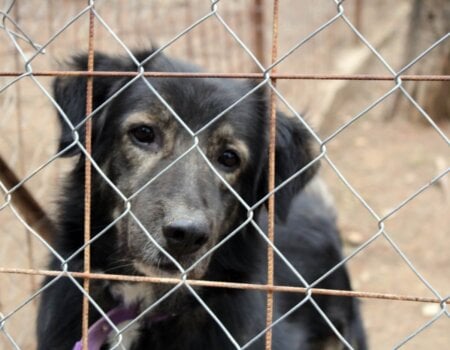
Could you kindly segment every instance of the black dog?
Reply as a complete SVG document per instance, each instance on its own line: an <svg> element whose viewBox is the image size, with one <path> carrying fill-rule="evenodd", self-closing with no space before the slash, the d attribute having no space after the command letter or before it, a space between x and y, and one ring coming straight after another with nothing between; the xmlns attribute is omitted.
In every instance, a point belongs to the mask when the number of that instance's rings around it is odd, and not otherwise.
<svg viewBox="0 0 450 350"><path fill-rule="evenodd" d="M267 222L264 205L248 210L267 193L268 143L268 108L264 89L258 89L218 119L213 119L254 87L254 83L202 78L157 78L139 79L126 86L132 78L98 77L94 79L94 109L115 95L93 118L93 157L102 172L94 170L92 192L92 234L102 233L92 244L92 271L105 273L173 277L180 277L183 269L188 269L186 278L247 283L266 283L266 242L250 220L249 213L253 213L263 229ZM223 288L194 287L196 295L184 285L172 292L174 285L92 281L90 295L105 312L123 312L133 318L155 303L138 321L131 323L123 334L122 347L130 349L170 350L175 349L235 349L237 344L242 347L265 329L265 292ZM317 170L313 164L276 194L276 246L308 283L317 279L341 260L340 245L333 212L316 192L310 190L297 195ZM327 296L313 296L314 301L336 328L332 329L309 300L273 328L273 349L324 349L345 347L336 335L336 329L354 348L365 349L365 341L356 300ZM68 278L60 278L43 292L38 319L38 349L72 349L81 336L81 292ZM62 118L62 123L60 150L65 150L64 156L77 156L78 160L69 175L62 194L58 216L59 231L55 248L65 260L83 245L83 205L84 156L74 141L74 134ZM311 162L313 155L310 135L298 120L278 114L276 152L276 180L278 184ZM79 124L85 116L86 94L86 77L57 78L54 84L54 97L73 125ZM95 71L132 71L136 69L131 59L112 57L97 53L95 57ZM196 68L158 54L145 65L145 71L191 72ZM294 293L275 293L274 321L301 302L306 296ZM278 257L275 262L275 280L278 285L303 286L300 280ZM351 289L345 268L341 267L319 284L320 288ZM84 254L78 253L67 262L69 271L82 271ZM101 341L102 348L110 348L120 340L112 331L107 340ZM87 56L74 58L74 69L86 70ZM249 349L263 349L264 335L247 344ZM93 306L90 311L90 324L103 318ZM51 269L61 269L61 261L53 257ZM152 52L139 52L135 57L141 61ZM102 177L104 173L117 188L124 198ZM218 318L229 334L214 320L209 311ZM111 225L125 210L128 204L132 209ZM197 295L209 307L208 312L198 299ZM82 143L85 131L80 128L79 133ZM156 89L167 105L149 87ZM207 253L220 242L220 248Z"/></svg>

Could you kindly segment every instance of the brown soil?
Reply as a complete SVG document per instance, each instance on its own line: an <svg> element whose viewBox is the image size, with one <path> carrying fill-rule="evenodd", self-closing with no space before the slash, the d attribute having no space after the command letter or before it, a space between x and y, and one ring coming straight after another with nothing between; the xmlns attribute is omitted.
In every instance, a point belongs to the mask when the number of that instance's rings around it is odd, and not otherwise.
<svg viewBox="0 0 450 350"><path fill-rule="evenodd" d="M327 156L378 217L385 216L434 178L448 168L450 157L447 144L433 128L409 118L407 108L401 108L393 119L389 118L392 96L332 139L327 145ZM446 175L384 221L384 231L379 237L350 260L349 264L354 290L424 297L434 297L428 285L442 297L450 294L450 217L449 213L450 181ZM22 179L55 154L57 131L53 107L45 96L30 79L26 77L0 94L0 154ZM316 127L321 138L325 138L393 87L392 82L282 81L277 87L296 109L307 112L307 117ZM280 65L279 71L287 73L368 73L387 74L385 69L357 40L341 20L306 44ZM164 7L161 0L152 1L158 6L144 6L142 1L122 2L110 0L107 6L99 6L100 13L130 47L149 46L148 32L160 33L156 41L161 44L185 27L180 19L189 20L183 6ZM431 320L440 310L436 304L414 302L365 299L361 303L371 349L390 349ZM40 278L0 272L0 312L10 316L0 334L0 349L14 349L6 334L11 335L21 349L33 349L37 299L29 299L38 288ZM244 53L236 54L236 44L213 18L168 50L173 55L187 57L213 71L251 71L253 67ZM401 67L401 49L410 1L379 0L375 3L364 2L362 32L395 68ZM334 195L347 256L379 232L378 221L339 178L327 162L323 160L321 173ZM0 268L45 268L49 252L36 236L30 235L9 206L0 211ZM306 0L299 1L282 1L280 32L280 55L336 13L334 2L322 0L320 6ZM85 1L66 1L63 8L53 1L53 13L38 0L29 0L22 8L21 16L24 30L38 42L43 43L70 18L85 6ZM87 16L83 16L48 48L46 55L37 57L33 64L35 70L59 69L58 60L65 59L76 50L86 50ZM49 164L25 183L42 206L50 213L54 212L54 199L68 161L58 160ZM450 342L449 319L444 315L429 328L409 341L404 349L448 349ZM222 7L221 12L246 43L251 42L252 33L244 24L248 25L237 2L230 2L234 6ZM4 31L0 29L0 71L18 71L13 46ZM97 47L103 50L124 53L122 49L99 24ZM199 1L192 1L191 21L205 14L210 8ZM148 18L154 15L159 8L157 16L171 25L152 22L150 31ZM354 8L352 2L345 2L346 14L354 21ZM448 137L450 129L449 123L438 126ZM47 89L50 85L50 78L38 78ZM12 78L0 78L1 89ZM192 39L194 54L185 51ZM3 205L3 190L0 186L0 209ZM31 47L21 42L25 51L31 53Z"/></svg>

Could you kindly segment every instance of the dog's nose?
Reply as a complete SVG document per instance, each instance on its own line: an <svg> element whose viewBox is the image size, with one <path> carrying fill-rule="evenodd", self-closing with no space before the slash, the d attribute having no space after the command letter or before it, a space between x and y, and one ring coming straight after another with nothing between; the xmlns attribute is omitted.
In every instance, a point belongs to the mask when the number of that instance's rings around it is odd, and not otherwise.
<svg viewBox="0 0 450 350"><path fill-rule="evenodd" d="M208 238L208 226L206 221L200 220L197 221L185 219L180 219L172 222L163 227L163 231L167 244L169 252L176 255L183 255L192 253L196 251L205 244Z"/></svg>

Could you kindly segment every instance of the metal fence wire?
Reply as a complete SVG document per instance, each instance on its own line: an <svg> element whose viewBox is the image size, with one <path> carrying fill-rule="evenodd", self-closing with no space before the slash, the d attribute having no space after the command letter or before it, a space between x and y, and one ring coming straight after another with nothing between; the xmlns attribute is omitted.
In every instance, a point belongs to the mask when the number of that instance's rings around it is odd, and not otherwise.
<svg viewBox="0 0 450 350"><path fill-rule="evenodd" d="M323 0L320 5L329 8L319 25L296 38L288 49L279 49L280 4L279 0L269 1L136 1L126 4L122 1L105 1L25 2L13 0L4 2L0 9L0 36L2 59L9 59L0 72L0 127L9 130L5 127L16 122L6 112L11 108L24 109L20 96L26 88L33 100L32 108L37 109L42 104L49 104L58 110L73 133L73 141L68 148L77 147L86 157L85 244L69 258L64 258L51 245L52 223L41 220L45 215L34 198L51 197L41 192L41 182L52 183L58 180L54 168L65 167L56 161L67 148L35 165L37 149L26 150L24 138L31 137L37 141L46 135L33 135L34 130L25 127L27 120L18 118L14 135L2 132L0 191L4 200L0 203L0 213L9 213L13 222L24 228L27 241L20 251L10 255L11 260L1 259L0 264L0 347L18 349L33 348L32 329L24 336L14 320L23 309L33 308L40 294L59 279L70 279L84 296L82 325L84 344L87 348L87 338L89 303L106 319L117 337L115 348L123 348L122 336L142 315L122 328L115 325L89 293L90 281L94 279L169 284L174 285L166 296L181 288L187 288L212 317L237 349L246 349L257 339L265 337L267 350L271 348L271 328L305 303L311 303L335 333L345 348L353 349L314 300L318 294L356 297L369 300L424 302L438 305L433 314L410 334L396 338L394 348L401 348L439 321L448 320L450 291L442 292L420 272L415 263L402 249L387 226L387 222L417 198L448 175L450 167L446 166L385 213L375 209L346 177L328 150L328 146L391 96L399 93L418 111L425 122L448 147L449 140L445 132L419 104L405 86L407 80L449 81L450 77L445 75L406 75L409 69L425 60L437 47L448 45L450 33L441 33L439 39L398 70L394 69L390 63L358 28L361 20L352 13L355 8L361 10L361 2ZM125 217L134 221L148 238L163 251L135 214L130 200L183 157L194 152L201 154L212 171L247 210L248 220L229 234L230 238L246 225L253 225L268 245L268 284L249 284L187 279L188 270L177 264L180 271L180 279L157 277L102 274L90 270L90 245ZM286 109L305 125L320 149L318 156L305 167L276 187L273 179L265 197L258 203L246 203L206 158L198 143L198 136L208 125L196 132L187 127L163 96L153 87L147 77L173 78L181 76L197 78L219 77L224 79L251 78L258 81L257 86L213 119L220 118L259 88L267 87L271 95L271 127L276 121L276 108ZM192 147L138 191L130 196L124 195L91 157L90 123L122 90L117 92L96 109L88 103L85 120L74 126L52 96L44 79L57 76L88 76L87 97L92 100L92 82L94 76L125 76L133 78L125 87L139 80L143 81L192 137ZM376 229L369 238L363 241L338 264L315 281L307 283L274 244L273 194L318 161L329 167L354 198L367 212ZM349 118L325 137L319 136L299 113L279 86L286 81L321 81L375 80L390 84L385 92ZM317 285L344 264L361 257L374 241L383 240L418 278L431 297L390 293L317 289ZM345 27L346 36L362 45L383 68L383 74L335 74L279 73L279 67L303 47L310 45L337 26ZM245 344L238 342L195 290L195 286L250 289L267 292L267 327ZM124 202L123 210L102 232L91 232L89 220L90 207L91 171L96 171ZM184 56L210 69L205 73L147 72L142 65L160 52ZM65 71L46 68L46 52L52 50L61 56L70 54L70 49L61 43L69 38L72 46L89 52L88 71ZM93 72L94 53L97 49L123 52L137 65L133 72ZM123 39L131 37L138 28L155 36L159 42L157 51L141 62L133 55L132 44ZM304 294L304 300L277 320L272 318L272 294L280 291ZM282 259L305 287L274 286L273 275L274 255ZM266 236L253 217L254 210L265 200L269 200L269 231ZM39 249L58 258L63 271L38 269ZM18 240L17 227L4 221L1 228L3 236ZM72 272L71 261L80 254L85 254L84 272ZM39 287L37 276L56 276L49 284ZM43 42L35 40L36 27L48 34ZM274 135L272 131L270 167L274 169ZM4 239L0 252L7 258L9 241ZM13 171L2 159L6 154L15 165ZM53 204L44 198L41 202L47 213ZM80 132L85 126L87 143L82 144ZM7 92L15 94L17 103L5 97ZM224 240L204 255L209 255L228 240ZM220 45L210 45L211 41L219 40L217 32L221 32ZM169 14L178 9L180 21ZM155 18L154 23L147 23L148 12ZM168 27L177 29L175 36L164 29ZM266 40L269 29L272 24L272 40ZM105 10L105 6L117 9L114 13ZM157 22L156 17L165 21L166 27ZM33 159L23 158L21 154L30 154ZM21 275L31 279L13 279ZM53 123L46 126L53 131ZM18 264L20 258L28 262ZM19 320L29 319L25 314ZM262 23L262 13L267 19ZM153 308L152 304L143 314Z"/></svg>

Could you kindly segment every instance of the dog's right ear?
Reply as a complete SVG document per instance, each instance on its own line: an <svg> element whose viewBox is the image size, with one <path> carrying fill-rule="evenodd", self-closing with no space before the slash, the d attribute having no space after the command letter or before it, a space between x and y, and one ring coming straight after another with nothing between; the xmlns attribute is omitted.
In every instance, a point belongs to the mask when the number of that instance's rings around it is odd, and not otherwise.
<svg viewBox="0 0 450 350"><path fill-rule="evenodd" d="M68 118L70 122L73 126L77 126L86 116L86 99L87 77L59 77L53 81L53 93L55 100ZM95 77L93 81L93 94L92 101L94 110L104 102L114 92L111 90L117 90L118 82L126 78L116 77ZM136 68L131 61L127 62L124 58L113 57L100 53L95 53L94 60L94 71L135 71ZM61 151L68 147L74 140L74 136L72 128L60 114L59 119L61 126L61 132L58 150ZM72 70L87 71L88 56L84 54L73 57L70 67ZM81 152L78 146L73 146L61 155L66 157L75 155ZM77 129L81 143L84 143L85 128L84 126ZM102 122L95 115L92 123L97 124ZM94 130L101 130L101 125L95 125Z"/></svg>

